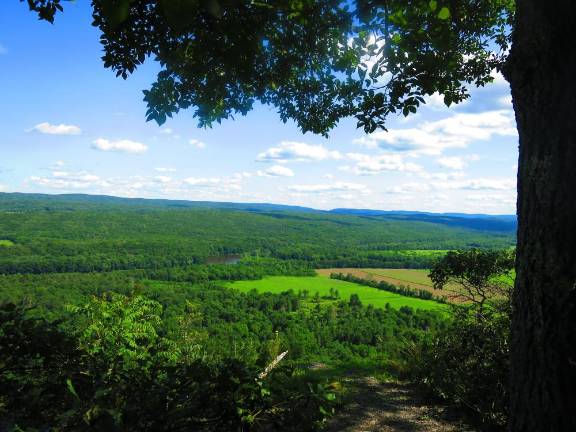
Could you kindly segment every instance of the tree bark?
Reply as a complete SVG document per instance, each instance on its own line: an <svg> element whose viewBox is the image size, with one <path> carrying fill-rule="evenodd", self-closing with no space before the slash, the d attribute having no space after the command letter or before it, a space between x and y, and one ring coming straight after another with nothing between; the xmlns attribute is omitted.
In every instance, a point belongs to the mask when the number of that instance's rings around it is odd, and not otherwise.
<svg viewBox="0 0 576 432"><path fill-rule="evenodd" d="M576 2L572 0L517 0L516 21L511 52L504 73L511 85L514 107L519 134L518 211L518 240L516 270L517 274L512 323L511 358L511 372L510 431L576 431L576 35Z"/></svg>

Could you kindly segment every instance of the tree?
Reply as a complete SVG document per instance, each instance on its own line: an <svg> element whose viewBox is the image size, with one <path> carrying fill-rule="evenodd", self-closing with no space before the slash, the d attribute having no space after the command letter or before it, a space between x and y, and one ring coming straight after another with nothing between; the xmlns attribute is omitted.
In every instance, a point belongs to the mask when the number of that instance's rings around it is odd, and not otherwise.
<svg viewBox="0 0 576 432"><path fill-rule="evenodd" d="M150 55L156 57L163 66L157 80L145 94L149 118L161 122L181 109L192 107L200 125L206 126L239 113L244 114L258 101L277 107L281 120L294 119L303 131L326 134L341 118L355 116L367 133L383 127L386 116L393 112L414 113L426 96L439 91L447 105L468 98L467 85L486 85L493 69L502 69L511 86L519 134L518 210L519 222L511 358L511 431L576 430L574 385L576 381L576 344L573 330L576 318L576 266L573 246L576 242L576 200L572 199L576 183L576 134L573 127L576 114L576 52L572 37L575 7L571 0L542 1L535 0L358 0L349 2L301 0L256 1L222 0L93 0L94 24L101 29L105 65L125 78ZM52 22L62 0L27 0L28 6L42 18ZM513 28L513 43L508 57L509 30Z"/></svg>
<svg viewBox="0 0 576 432"><path fill-rule="evenodd" d="M508 413L509 388L508 369L509 365L510 299L512 292L515 255L511 250L485 250L474 249L462 251L450 251L434 265L429 275L436 289L444 289L447 284L454 283L460 286L453 290L453 297L465 301L464 305L452 305L451 321L447 329L436 336L433 341L422 344L413 365L416 379L427 385L436 393L467 407L484 422L500 429L506 424Z"/></svg>
<svg viewBox="0 0 576 432"><path fill-rule="evenodd" d="M448 283L459 284L459 288L453 290L451 297L470 303L476 307L480 316L483 314L486 301L497 299L509 299L514 278L511 273L514 266L514 253L510 251L490 251L473 249L465 251L450 251L439 261L435 264L429 275L436 289L444 289Z"/></svg>
<svg viewBox="0 0 576 432"><path fill-rule="evenodd" d="M350 307L354 308L358 308L362 306L361 300L360 299L358 295L354 293L350 295L349 304Z"/></svg>
<svg viewBox="0 0 576 432"><path fill-rule="evenodd" d="M512 0L441 1L413 0L408 8L404 0L358 0L346 4L337 0L278 0L272 1L220 0L92 0L94 24L102 31L103 64L125 79L150 56L160 62L161 68L156 81L144 94L148 106L147 119L162 123L181 109L191 108L201 127L248 112L256 101L277 107L281 120L294 119L304 132L327 134L342 117L356 116L359 126L370 132L384 126L386 116L393 112L413 113L424 100L423 96L441 92L447 105L468 98L467 84L483 85L491 81L491 71L502 64L504 56L490 50L490 44L496 43L502 50L507 49L512 13ZM57 11L62 9L62 0L26 0L30 8L42 18L52 22Z"/></svg>

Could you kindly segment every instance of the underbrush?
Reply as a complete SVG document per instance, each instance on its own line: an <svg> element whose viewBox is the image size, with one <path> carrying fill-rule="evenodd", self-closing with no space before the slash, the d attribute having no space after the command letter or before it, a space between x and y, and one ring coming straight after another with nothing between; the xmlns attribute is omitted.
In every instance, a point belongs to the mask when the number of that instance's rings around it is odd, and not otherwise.
<svg viewBox="0 0 576 432"><path fill-rule="evenodd" d="M479 424L483 430L502 431L506 429L508 410L509 330L510 321L508 308L494 307L485 309L480 316L476 307L453 307L452 321L446 330L435 337L424 342L407 345L404 374L411 380L419 384L433 395L455 404L468 413L470 418Z"/></svg>
<svg viewBox="0 0 576 432"><path fill-rule="evenodd" d="M101 299L95 298L90 304L73 310L74 316L79 318L73 332L62 331L61 323L30 317L27 309L11 304L0 305L0 430L24 431L167 431L184 430L207 431L314 431L330 416L337 401L337 388L300 370L285 366L275 367L274 361L265 368L235 359L224 359L206 362L185 348L193 333L186 334L181 340L168 339L161 335L161 306L156 302L137 296L131 298L117 294Z"/></svg>

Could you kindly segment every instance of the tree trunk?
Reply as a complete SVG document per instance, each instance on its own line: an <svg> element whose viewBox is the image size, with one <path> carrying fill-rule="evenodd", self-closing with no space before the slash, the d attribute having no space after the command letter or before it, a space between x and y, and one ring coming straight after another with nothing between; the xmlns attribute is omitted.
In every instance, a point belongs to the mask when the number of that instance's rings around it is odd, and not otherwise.
<svg viewBox="0 0 576 432"><path fill-rule="evenodd" d="M576 2L572 0L517 0L516 22L511 53L504 72L511 86L519 134L518 210L519 221L516 271L517 275L512 324L510 431L576 431L576 35Z"/></svg>

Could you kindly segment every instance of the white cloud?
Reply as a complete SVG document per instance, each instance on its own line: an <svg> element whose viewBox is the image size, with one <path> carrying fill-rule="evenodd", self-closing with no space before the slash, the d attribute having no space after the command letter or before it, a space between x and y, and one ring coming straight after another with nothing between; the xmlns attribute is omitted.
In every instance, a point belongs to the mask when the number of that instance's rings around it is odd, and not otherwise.
<svg viewBox="0 0 576 432"><path fill-rule="evenodd" d="M294 177L294 172L290 169L284 166L279 165L275 165L262 171L257 171L257 176L268 177Z"/></svg>
<svg viewBox="0 0 576 432"><path fill-rule="evenodd" d="M178 134L176 134L174 130L170 128L166 127L168 128L163 128L159 130L159 133L162 135L170 136L172 138L176 140L180 139L182 137ZM152 140L156 140L159 139L155 136L153 136Z"/></svg>
<svg viewBox="0 0 576 432"><path fill-rule="evenodd" d="M127 140L109 140L102 138L97 138L93 143L92 148L103 151L122 152L132 154L142 154L148 150L148 146L144 144L135 141Z"/></svg>
<svg viewBox="0 0 576 432"><path fill-rule="evenodd" d="M97 182L101 179L97 176L84 171L73 173L65 171L53 171L51 175L55 178L63 178L69 181L81 182L86 183L92 183Z"/></svg>
<svg viewBox="0 0 576 432"><path fill-rule="evenodd" d="M2 184L0 184L0 192L3 192L7 190L7 186L6 186Z"/></svg>
<svg viewBox="0 0 576 432"><path fill-rule="evenodd" d="M162 173L170 173L178 171L174 168L166 167L158 167L154 169L156 170L155 171Z"/></svg>
<svg viewBox="0 0 576 432"><path fill-rule="evenodd" d="M333 159L334 160L341 159L342 155L337 151L332 151L321 145L314 145L300 142L286 141L282 141L278 146L269 148L268 150L257 155L257 161L284 163L291 161L305 162L312 161L317 161Z"/></svg>
<svg viewBox="0 0 576 432"><path fill-rule="evenodd" d="M85 171L76 172L60 171L53 171L51 177L30 176L27 181L35 185L53 189L64 190L86 189L101 186L105 186L107 183L97 176Z"/></svg>
<svg viewBox="0 0 576 432"><path fill-rule="evenodd" d="M441 120L421 123L416 128L394 129L387 131L378 131L368 136L357 139L354 142L370 148L381 148L387 150L405 152L413 156L422 154L431 155L441 155L444 150L451 148L464 148L474 141L491 139L493 135L502 136L516 136L517 132L514 121L513 112L509 110L498 110L479 113L458 113Z"/></svg>
<svg viewBox="0 0 576 432"><path fill-rule="evenodd" d="M492 190L501 191L507 190L512 191L516 189L516 179L512 178L477 178L468 180L456 181L435 182L431 184L437 189L468 190Z"/></svg>
<svg viewBox="0 0 576 432"><path fill-rule="evenodd" d="M36 125L27 131L35 131L43 134L56 135L81 135L81 130L78 126L72 125L61 124L57 125L53 125L47 122L43 122Z"/></svg>
<svg viewBox="0 0 576 432"><path fill-rule="evenodd" d="M196 139L191 139L188 141L191 146L200 149L204 149L206 146L207 145L203 142Z"/></svg>
<svg viewBox="0 0 576 432"><path fill-rule="evenodd" d="M469 180L463 184L462 189L475 190L512 190L516 189L516 179L499 179L481 178Z"/></svg>
<svg viewBox="0 0 576 432"><path fill-rule="evenodd" d="M151 176L108 177L102 178L86 171L72 172L61 170L55 170L50 175L29 177L26 183L40 189L53 189L62 192L73 192L79 190L87 193L134 197L145 197L156 198L160 196L174 199L229 200L237 200L241 194L241 182L245 177L241 174L228 177L192 177L182 180L163 175Z"/></svg>
<svg viewBox="0 0 576 432"><path fill-rule="evenodd" d="M209 178L200 178L190 177L183 180L184 183L190 186L194 186L207 187L214 186L218 185L222 183L222 179L220 178L215 177Z"/></svg>
<svg viewBox="0 0 576 432"><path fill-rule="evenodd" d="M476 194L472 195L465 196L465 201L472 203L476 209L487 210L499 209L501 213L503 211L508 212L513 211L516 204L516 196L513 194Z"/></svg>
<svg viewBox="0 0 576 432"><path fill-rule="evenodd" d="M386 193L395 194L417 193L428 192L431 188L429 185L421 183L411 182L412 183L407 183L400 185L387 188L383 191Z"/></svg>
<svg viewBox="0 0 576 432"><path fill-rule="evenodd" d="M242 182L244 177L241 174L228 177L190 177L183 180L182 183L188 190L193 190L198 193L205 194L201 191L206 191L206 194L201 197L205 199L213 200L218 198L215 194L237 194L242 188ZM233 199L239 196L228 195L226 199Z"/></svg>
<svg viewBox="0 0 576 432"><path fill-rule="evenodd" d="M252 176L252 174L248 172L238 172L240 173L235 173L232 177L235 181L239 181L246 178L251 178Z"/></svg>
<svg viewBox="0 0 576 432"><path fill-rule="evenodd" d="M437 163L441 166L445 168L456 170L460 170L464 169L467 165L465 161L460 157L443 157L438 159L437 158Z"/></svg>
<svg viewBox="0 0 576 432"><path fill-rule="evenodd" d="M356 162L356 165L352 167L346 166L340 168L341 170L351 172L357 175L375 175L387 171L410 172L418 172L422 171L422 167L420 165L413 163L405 162L402 155L396 154L392 154L370 155L358 153L347 153L346 158Z"/></svg>
<svg viewBox="0 0 576 432"><path fill-rule="evenodd" d="M425 97L426 105L427 107L439 109L440 108L446 108L446 104L444 102L444 96L440 95L437 91L433 94Z"/></svg>
<svg viewBox="0 0 576 432"><path fill-rule="evenodd" d="M442 172L434 173L422 172L418 174L420 178L421 177L425 179L440 180L442 181L453 180L463 177L464 173L461 171L454 171L448 173Z"/></svg>
<svg viewBox="0 0 576 432"><path fill-rule="evenodd" d="M429 108L435 111L448 110L454 107L461 107L465 105L469 104L469 99L466 99L457 104L453 104L449 107L445 104L444 100L444 96L437 92L436 92L431 95L424 96L425 102L425 107ZM409 118L414 115L412 115L404 118Z"/></svg>
<svg viewBox="0 0 576 432"><path fill-rule="evenodd" d="M498 104L507 108L512 108L512 97L509 95L505 96L503 96L498 98L497 100Z"/></svg>
<svg viewBox="0 0 576 432"><path fill-rule="evenodd" d="M506 80L502 74L494 69L493 71L492 69L491 76L492 76L494 80L493 80L492 84L501 85L509 85L508 81Z"/></svg>
<svg viewBox="0 0 576 432"><path fill-rule="evenodd" d="M52 169L61 169L65 164L66 163L62 160L58 160L52 165Z"/></svg>
<svg viewBox="0 0 576 432"><path fill-rule="evenodd" d="M431 195L430 198L432 201L441 202L448 201L450 198L450 196L446 194L433 194L435 195Z"/></svg>
<svg viewBox="0 0 576 432"><path fill-rule="evenodd" d="M370 193L369 189L363 184L340 182L336 182L331 184L297 185L291 186L288 188L290 191L304 194L315 194L339 192L356 192L364 194Z"/></svg>

